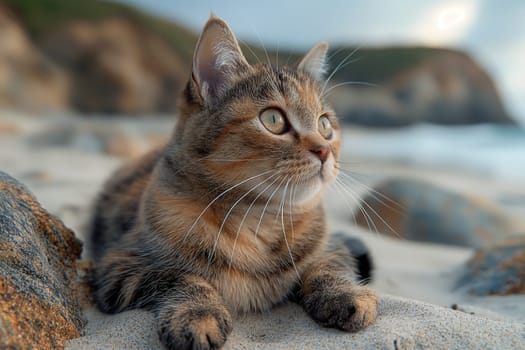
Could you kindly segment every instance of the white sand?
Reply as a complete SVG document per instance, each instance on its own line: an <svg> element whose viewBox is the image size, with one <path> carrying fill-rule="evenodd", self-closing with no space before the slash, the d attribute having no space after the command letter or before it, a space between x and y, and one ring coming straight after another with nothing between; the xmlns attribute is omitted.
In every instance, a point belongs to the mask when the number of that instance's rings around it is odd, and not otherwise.
<svg viewBox="0 0 525 350"><path fill-rule="evenodd" d="M473 252L469 249L457 248L394 240L366 230L354 227L350 222L353 202L349 201L350 208L343 198L331 192L327 201L331 231L341 230L359 236L368 245L376 264L373 286L382 296L379 319L375 325L358 334L348 334L319 327L295 305L282 306L262 315L249 315L235 321L235 328L227 343L226 349L333 349L338 348L369 349L373 348L396 349L428 348L443 349L489 348L496 349L525 349L525 296L493 297L474 297L454 290L454 284L465 262ZM104 180L123 160L77 150L45 148L37 149L28 146L24 140L31 137L31 133L42 128L47 123L0 113L0 121L15 120L19 130L15 135L6 134L0 135L0 169L25 183L47 209L61 218L82 237L84 224L92 201ZM91 310L86 313L89 320L85 336L70 342L67 349L156 349L160 346L154 329L152 315L143 311L136 311L110 316ZM434 169L416 169L412 167L375 163L359 168L367 185L391 173L420 177L451 188L493 199L511 192L525 194L525 186L498 182L485 178ZM525 228L521 219L523 207L512 213L517 230ZM457 304L468 313L450 310L450 304ZM353 190L360 193L364 192L364 187L358 186Z"/></svg>

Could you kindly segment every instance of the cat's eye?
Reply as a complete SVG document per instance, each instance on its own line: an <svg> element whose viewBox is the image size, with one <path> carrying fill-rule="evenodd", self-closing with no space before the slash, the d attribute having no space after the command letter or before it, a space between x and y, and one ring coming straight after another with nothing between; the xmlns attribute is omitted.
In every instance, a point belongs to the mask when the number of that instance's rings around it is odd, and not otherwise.
<svg viewBox="0 0 525 350"><path fill-rule="evenodd" d="M326 139L331 139L331 138L333 134L333 128L331 123L327 116L322 116L319 118L318 125L318 130L321 135Z"/></svg>
<svg viewBox="0 0 525 350"><path fill-rule="evenodd" d="M282 112L277 109L272 108L264 110L259 117L261 122L265 127L269 131L275 134L282 134L287 131L288 126Z"/></svg>

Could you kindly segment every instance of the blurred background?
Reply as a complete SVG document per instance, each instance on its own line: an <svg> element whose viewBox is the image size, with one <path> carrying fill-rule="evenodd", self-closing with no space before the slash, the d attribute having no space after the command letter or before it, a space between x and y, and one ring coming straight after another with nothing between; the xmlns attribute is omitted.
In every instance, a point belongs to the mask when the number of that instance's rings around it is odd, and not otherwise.
<svg viewBox="0 0 525 350"><path fill-rule="evenodd" d="M330 230L356 234L370 251L376 266L373 285L378 291L446 305L467 301L523 320L525 303L521 299L475 298L470 294L455 293L459 287L478 295L524 293L525 182L525 1L456 0L452 1L410 0L247 1L79 0L0 0L0 168L27 185L46 209L57 215L83 240L92 202L111 172L126 161L166 142L176 121L177 98L189 78L192 54L200 30L212 12L226 20L237 35L248 61L293 65L315 43L326 39L330 44L327 93L343 125L342 171L327 200ZM522 238L507 241L516 234ZM467 263L475 251L480 253Z"/></svg>
<svg viewBox="0 0 525 350"><path fill-rule="evenodd" d="M200 30L212 11L227 20L238 37L249 62L269 61L275 64L295 64L311 46L324 39L331 44L328 95L345 127L343 157L361 190L356 193L357 198L378 180L391 176L415 177L488 199L516 219L525 213L525 133L522 127L525 123L525 3L518 0L502 2L476 0L434 1L357 1L331 0L316 2L270 0L262 2L233 1L89 0L0 0L0 168L28 184L45 206L81 233L89 204L110 172L123 162L163 143L169 135L176 119L177 97L189 77L192 54Z"/></svg>

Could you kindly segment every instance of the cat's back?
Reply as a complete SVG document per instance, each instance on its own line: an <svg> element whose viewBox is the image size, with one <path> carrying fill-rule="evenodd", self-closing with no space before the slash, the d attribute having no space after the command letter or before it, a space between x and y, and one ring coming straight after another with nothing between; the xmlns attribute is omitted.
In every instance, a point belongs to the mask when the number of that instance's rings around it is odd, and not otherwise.
<svg viewBox="0 0 525 350"><path fill-rule="evenodd" d="M146 187L150 180L152 172L162 155L163 149L159 148L149 152L140 158L130 162L115 171L110 177L96 200L90 225L89 245L91 246L91 252L94 258L100 257L109 243L117 241L122 235L133 227L137 218L137 214L140 203L140 199Z"/></svg>

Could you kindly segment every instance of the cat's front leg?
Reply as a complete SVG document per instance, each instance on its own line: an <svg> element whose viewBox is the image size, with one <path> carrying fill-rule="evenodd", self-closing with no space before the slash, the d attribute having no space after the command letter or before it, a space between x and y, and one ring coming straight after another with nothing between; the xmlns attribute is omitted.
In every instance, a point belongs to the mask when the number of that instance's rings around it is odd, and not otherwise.
<svg viewBox="0 0 525 350"><path fill-rule="evenodd" d="M302 275L302 283L297 295L298 301L309 315L321 325L352 332L360 330L373 323L377 316L377 307L378 297L372 289L354 284L352 267L348 265L348 258L335 252L325 253L323 258L310 266Z"/></svg>
<svg viewBox="0 0 525 350"><path fill-rule="evenodd" d="M163 344L169 349L218 349L222 347L232 330L232 318L216 289L205 280L195 275L186 275L177 280L169 292L164 295L154 310L157 319L159 336Z"/></svg>
<svg viewBox="0 0 525 350"><path fill-rule="evenodd" d="M155 313L158 325L157 329L162 343L169 349L218 349L223 345L232 329L232 322L231 315L215 288L205 280L197 276L188 274L182 275L175 272L159 274L158 269L151 271L152 262L137 254L116 250L104 256L97 266L93 282L96 302L103 312L113 313L135 308L147 308Z"/></svg>

